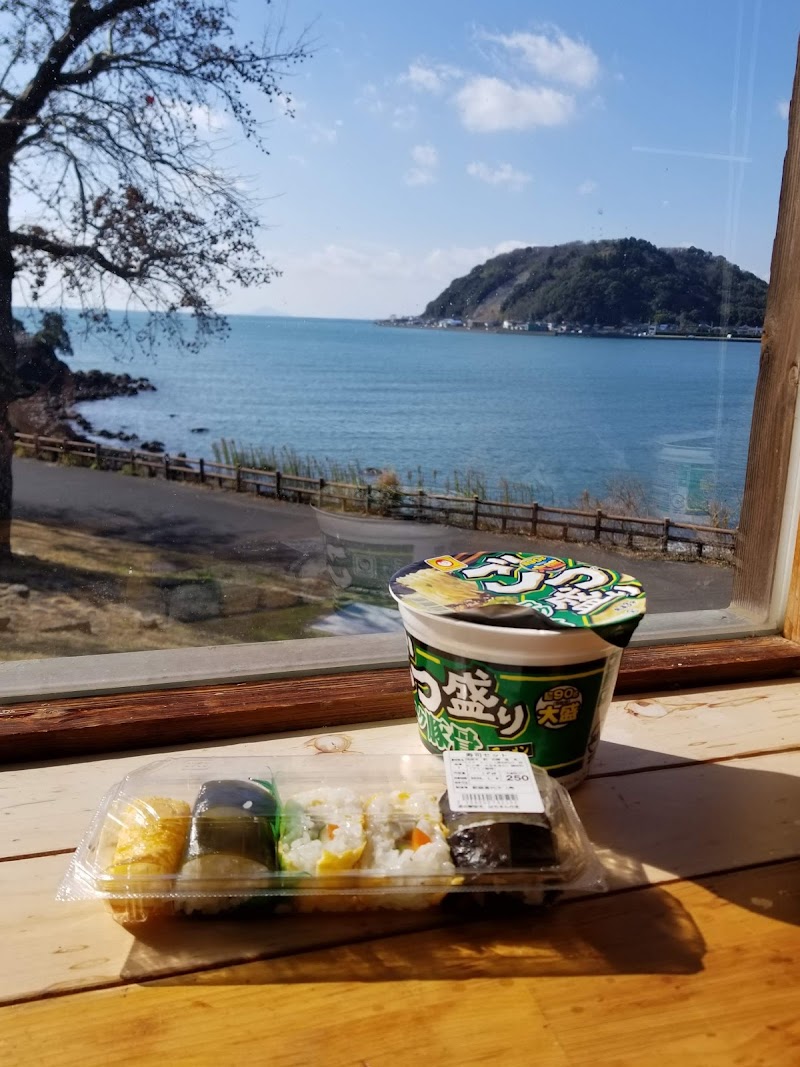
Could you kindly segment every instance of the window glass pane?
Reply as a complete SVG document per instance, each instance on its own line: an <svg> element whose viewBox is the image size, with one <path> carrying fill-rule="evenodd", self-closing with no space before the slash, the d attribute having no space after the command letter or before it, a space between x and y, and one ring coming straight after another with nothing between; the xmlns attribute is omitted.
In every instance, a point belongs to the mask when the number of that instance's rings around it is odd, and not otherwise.
<svg viewBox="0 0 800 1067"><path fill-rule="evenodd" d="M102 182L125 174L80 135L79 118L113 127L117 113L78 88L100 36L70 61L71 79L46 116L51 135L18 150L11 173L11 225L21 237L14 294L19 362L33 394L10 408L15 431L13 556L0 563L0 659L10 659L370 633L400 629L386 581L404 563L440 553L488 548L544 552L600 564L642 579L652 613L722 608L730 604L735 536L742 495L799 22L793 5L746 0L667 5L579 0L566 11L518 2L385 6L355 0L345 5L296 4L288 12L282 48L306 34L310 55L297 65L277 60L274 77L289 101L242 87L268 155L241 131L235 96L166 94L142 77L137 122L174 151L171 183L138 189L134 164L120 204ZM145 289L53 244L83 239L118 266L135 262L136 241L177 248L214 199L201 194L213 172L262 224L256 250L282 274L269 280L215 271L210 245L177 289L167 267ZM178 347L171 328L143 308L190 302L194 283L230 324L196 350ZM234 6L234 41L258 39L263 17L244 3ZM30 50L5 82L11 107L36 68ZM86 329L104 300L111 331ZM64 309L65 341L47 310ZM248 240L246 226L219 240Z"/></svg>

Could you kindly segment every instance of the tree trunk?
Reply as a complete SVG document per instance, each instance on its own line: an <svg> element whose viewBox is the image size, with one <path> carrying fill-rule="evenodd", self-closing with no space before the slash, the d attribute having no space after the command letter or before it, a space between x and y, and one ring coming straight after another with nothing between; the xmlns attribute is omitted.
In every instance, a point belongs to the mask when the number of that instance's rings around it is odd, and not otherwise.
<svg viewBox="0 0 800 1067"><path fill-rule="evenodd" d="M8 411L10 403L15 399L16 357L12 305L12 291L15 269L10 236L10 167L6 153L0 153L0 158L5 154L5 161L0 164L0 560L10 557L11 550L12 484L13 434L9 420Z"/></svg>
<svg viewBox="0 0 800 1067"><path fill-rule="evenodd" d="M13 435L8 418L7 404L3 404L0 410L0 561L9 558L11 554L11 529L13 480L12 471L13 445Z"/></svg>

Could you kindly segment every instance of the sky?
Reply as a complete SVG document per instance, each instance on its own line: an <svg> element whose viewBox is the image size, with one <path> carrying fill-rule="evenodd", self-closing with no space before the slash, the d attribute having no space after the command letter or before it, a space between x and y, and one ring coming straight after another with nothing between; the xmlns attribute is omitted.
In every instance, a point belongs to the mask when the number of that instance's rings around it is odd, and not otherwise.
<svg viewBox="0 0 800 1067"><path fill-rule="evenodd" d="M215 112L206 117L207 136L258 201L263 254L283 275L265 289L233 292L221 309L229 312L365 318L420 312L448 283L488 257L514 247L636 235L663 246L695 245L727 257L764 278L769 272L800 18L797 0L494 0L402 0L288 0L282 11L288 37L306 30L315 54L282 81L293 97L294 119L259 101L267 156L239 137L231 119ZM252 37L263 27L265 7L253 0L233 0L241 34Z"/></svg>

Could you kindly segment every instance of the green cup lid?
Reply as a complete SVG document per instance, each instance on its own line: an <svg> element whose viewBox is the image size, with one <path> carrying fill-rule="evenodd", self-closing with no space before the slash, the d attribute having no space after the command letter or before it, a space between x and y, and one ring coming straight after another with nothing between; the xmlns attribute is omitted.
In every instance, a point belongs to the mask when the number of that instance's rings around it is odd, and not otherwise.
<svg viewBox="0 0 800 1067"><path fill-rule="evenodd" d="M390 580L390 591L396 600L423 614L455 618L491 625L551 629L586 628L597 630L616 643L610 632L617 628L629 639L646 609L645 594L639 580L596 565L539 554L502 551L442 555L410 564L394 574Z"/></svg>

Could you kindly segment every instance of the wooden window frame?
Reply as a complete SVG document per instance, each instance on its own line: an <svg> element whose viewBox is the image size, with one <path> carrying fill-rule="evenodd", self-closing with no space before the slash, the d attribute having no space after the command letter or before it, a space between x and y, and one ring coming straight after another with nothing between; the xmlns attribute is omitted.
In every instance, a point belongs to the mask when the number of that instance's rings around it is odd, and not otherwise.
<svg viewBox="0 0 800 1067"><path fill-rule="evenodd" d="M193 743L271 732L312 729L414 716L407 669L400 665L398 636L376 635L359 640L359 670L343 668L346 638L281 643L282 667L253 666L253 646L180 650L186 685L167 675L164 658L176 652L135 653L57 661L65 666L57 680L50 676L51 661L22 661L0 665L0 762L12 762L65 757L123 749ZM617 693L714 685L784 676L800 670L800 434L795 432L800 374L800 48L799 41L767 305L751 431L731 607L717 614L720 632L736 635L726 640L684 641L655 626L656 639L671 643L633 646L624 653ZM91 682L91 660L117 664L104 695ZM226 678L213 678L212 653L227 658Z"/></svg>

